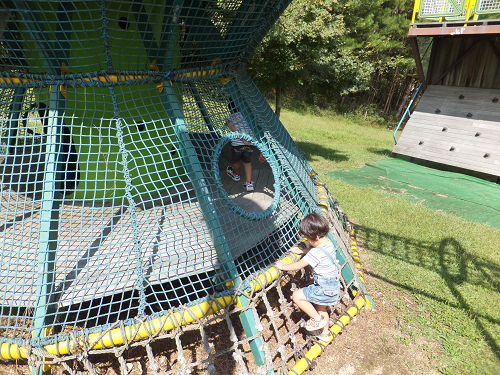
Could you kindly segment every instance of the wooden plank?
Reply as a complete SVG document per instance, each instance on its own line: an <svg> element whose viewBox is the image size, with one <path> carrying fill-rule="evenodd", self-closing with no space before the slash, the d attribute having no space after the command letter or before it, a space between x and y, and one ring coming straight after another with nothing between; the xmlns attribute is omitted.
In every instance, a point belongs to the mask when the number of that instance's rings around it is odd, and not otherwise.
<svg viewBox="0 0 500 375"><path fill-rule="evenodd" d="M412 37L423 36L449 36L472 35L496 34L500 33L500 26L495 21L497 20L475 20L471 21L438 22L430 23L411 23L408 35Z"/></svg>
<svg viewBox="0 0 500 375"><path fill-rule="evenodd" d="M453 144L437 142L431 138L427 140L407 140L398 144L394 149L395 153L401 147L413 148L417 152L421 152L421 150L431 151L433 152L453 159L457 158L469 158L478 162L483 162L489 164L497 162L500 162L500 155L498 150L491 151L485 150L479 150L461 145L453 145ZM489 158L484 158L485 154L489 154Z"/></svg>
<svg viewBox="0 0 500 375"><path fill-rule="evenodd" d="M484 103L493 107L499 105L499 103L492 102L494 98L500 98L500 90L482 89L476 89L472 91L468 88L462 87L456 90L442 89L433 89L438 86L434 85L435 86L429 86L427 91L428 95L424 98L422 97L423 102L437 100L445 102L453 102L458 101L468 103L484 102ZM439 86L444 88L449 87L450 86ZM461 95L464 98L460 99Z"/></svg>
<svg viewBox="0 0 500 375"><path fill-rule="evenodd" d="M452 127L456 128L469 129L475 127L492 130L493 134L496 131L500 132L500 122L492 121L481 120L467 119L460 119L455 117L449 116L442 116L434 114L425 113L421 112L414 112L409 120L413 123L425 124L434 125L438 127L443 127L445 126L450 128Z"/></svg>
<svg viewBox="0 0 500 375"><path fill-rule="evenodd" d="M469 164L461 160L448 160L444 161L444 159L437 156L431 153L422 153L418 155L411 155L413 157L424 160L446 165L477 172L498 176L498 172L500 168L500 166L496 165L492 167L485 165L481 165ZM397 154L406 155L402 152Z"/></svg>
<svg viewBox="0 0 500 375"><path fill-rule="evenodd" d="M404 155L438 163L478 172L499 176L500 174L500 163L496 162L486 164L484 163L478 163L470 162L470 160L462 160L452 157L448 157L424 150L416 153L413 147L409 148L401 145L396 149L395 148L394 153Z"/></svg>
<svg viewBox="0 0 500 375"><path fill-rule="evenodd" d="M467 95L465 94L481 97L485 95L490 95L495 96L500 95L500 89L485 88L467 87L450 86L442 85L429 85L426 94L429 93L429 96L440 95L444 94L450 97L456 95L457 97L461 94Z"/></svg>
<svg viewBox="0 0 500 375"><path fill-rule="evenodd" d="M483 173L498 176L500 168L499 164L482 164L468 163L467 160L454 159L444 158L437 155L433 153L425 152L424 151L418 154L409 155L403 151L396 154L405 155L428 161L434 162L463 169Z"/></svg>
<svg viewBox="0 0 500 375"><path fill-rule="evenodd" d="M426 119L413 119L410 126L408 128L415 128L422 129L422 131L434 131L439 132L446 131L453 131L458 134L468 134L472 126L470 122L464 123L457 121L450 121L450 120L442 122L434 121L430 121ZM405 125L405 130L407 127Z"/></svg>
<svg viewBox="0 0 500 375"><path fill-rule="evenodd" d="M482 148L482 149L468 145L458 143L446 142L441 142L432 137L421 137L417 138L404 140L398 143L398 145L404 145L414 147L416 151L423 149L432 149L436 152L441 152L448 154L449 151L457 154L466 155L466 157L484 157L484 155L489 154L488 160L500 160L500 154L497 147Z"/></svg>
<svg viewBox="0 0 500 375"><path fill-rule="evenodd" d="M473 87L462 87L439 85L429 85L426 91L426 98L422 97L421 99L428 100L432 100L432 98L438 98L442 100L452 101L459 100L460 94L465 97L461 100L482 101L491 101L495 97L500 97L500 89L471 88Z"/></svg>
<svg viewBox="0 0 500 375"><path fill-rule="evenodd" d="M452 137L456 138L463 137L464 140L471 138L475 138L481 141L489 142L492 141L497 141L500 134L500 132L495 132L488 129L484 130L470 126L467 127L447 124L443 124L439 126L416 122L412 122L411 126L405 127L400 137L406 137L406 134L410 132L415 133L419 133L417 132L432 134L439 137ZM479 133L479 136L475 135Z"/></svg>
<svg viewBox="0 0 500 375"><path fill-rule="evenodd" d="M449 105L451 104L444 105L441 103L434 103L430 105L423 105L418 107L418 112L425 112L430 114L434 114L438 116L448 116L461 119L474 120L490 121L494 122L498 119L500 115L500 111L490 111L486 109L477 109L481 106L479 104L475 107L470 107L462 106L458 104L454 105Z"/></svg>
<svg viewBox="0 0 500 375"><path fill-rule="evenodd" d="M448 130L444 132L440 129L428 129L417 126L413 126L410 128L406 129L404 135L400 136L398 143L408 138L416 140L433 139L437 141L453 144L467 145L479 149L500 149L500 139L492 139L484 137L482 132L480 137L475 137L475 132L460 133L456 133L452 130Z"/></svg>
<svg viewBox="0 0 500 375"><path fill-rule="evenodd" d="M442 155L447 155L452 158L452 155L465 155L465 157L476 157L480 161L487 163L491 163L495 160L500 160L500 155L497 147L483 148L480 149L469 145L460 144L456 143L439 141L432 137L417 137L413 138L409 137L400 141L394 148L394 152L398 152L399 148L403 146L414 149L417 154L421 149L431 150ZM488 160L483 160L484 154L489 154L490 156ZM450 151L453 147L455 151L451 155ZM453 156L454 159L457 156Z"/></svg>
<svg viewBox="0 0 500 375"><path fill-rule="evenodd" d="M499 103L493 103L491 97L487 99L473 101L464 99L462 100L458 99L453 101L440 99L437 97L432 100L421 101L415 111L435 113L435 109L438 108L442 111L446 110L450 111L455 110L467 111L473 113L483 113L487 115L498 113L500 113L500 107Z"/></svg>

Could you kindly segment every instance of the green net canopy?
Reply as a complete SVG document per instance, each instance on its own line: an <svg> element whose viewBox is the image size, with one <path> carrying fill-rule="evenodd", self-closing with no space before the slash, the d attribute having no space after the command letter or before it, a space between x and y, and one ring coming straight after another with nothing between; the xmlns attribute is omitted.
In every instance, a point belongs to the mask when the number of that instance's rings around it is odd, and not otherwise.
<svg viewBox="0 0 500 375"><path fill-rule="evenodd" d="M213 0L48 1L0 1L0 193L0 312L0 345L29 343L36 348L66 338L69 331L96 332L117 321L128 322L185 306L197 305L216 293L228 294L231 286L244 285L246 278L268 267L297 242L299 218L319 208L315 174L244 69L246 60L286 7L289 0L217 1ZM252 175L254 191L247 191L225 173L231 162L230 140L243 139L253 144ZM247 122L252 133L233 133L227 125L230 103L234 103ZM348 242L338 230L336 239L339 244ZM353 272L347 267L343 273L353 279ZM259 163L258 154L263 153L267 161Z"/></svg>

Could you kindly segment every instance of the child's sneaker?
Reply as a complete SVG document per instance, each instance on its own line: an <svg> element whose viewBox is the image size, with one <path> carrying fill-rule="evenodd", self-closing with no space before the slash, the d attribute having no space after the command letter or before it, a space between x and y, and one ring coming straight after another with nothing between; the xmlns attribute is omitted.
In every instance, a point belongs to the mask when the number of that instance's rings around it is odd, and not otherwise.
<svg viewBox="0 0 500 375"><path fill-rule="evenodd" d="M240 180L240 176L233 173L233 168L232 166L228 166L226 169L227 175L234 181L238 181Z"/></svg>
<svg viewBox="0 0 500 375"><path fill-rule="evenodd" d="M327 333L321 333L317 335L315 336L322 341L327 343L330 342L330 332L325 332Z"/></svg>
<svg viewBox="0 0 500 375"><path fill-rule="evenodd" d="M248 191L253 191L254 189L253 181L249 182L246 182L243 184L244 188Z"/></svg>
<svg viewBox="0 0 500 375"><path fill-rule="evenodd" d="M311 318L307 321L304 327L306 330L311 331L318 330L324 327L325 327L328 322L322 315L321 318L318 320Z"/></svg>

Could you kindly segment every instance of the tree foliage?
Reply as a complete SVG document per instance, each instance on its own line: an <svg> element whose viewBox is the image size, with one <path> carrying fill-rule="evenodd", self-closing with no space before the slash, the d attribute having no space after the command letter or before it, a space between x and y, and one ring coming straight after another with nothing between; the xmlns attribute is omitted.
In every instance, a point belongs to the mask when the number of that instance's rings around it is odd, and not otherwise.
<svg viewBox="0 0 500 375"><path fill-rule="evenodd" d="M343 102L346 97L351 97L369 104L374 103L385 109L387 101L392 110L395 96L403 96L398 91L408 91L408 76L414 77L414 64L406 37L408 30L413 1L405 0L374 0L370 1L354 0L294 0L287 9L266 37L250 61L249 69L260 89L265 92L272 90L276 93L276 108L278 115L281 104L281 92L288 91L300 92L308 102L320 101L335 104Z"/></svg>

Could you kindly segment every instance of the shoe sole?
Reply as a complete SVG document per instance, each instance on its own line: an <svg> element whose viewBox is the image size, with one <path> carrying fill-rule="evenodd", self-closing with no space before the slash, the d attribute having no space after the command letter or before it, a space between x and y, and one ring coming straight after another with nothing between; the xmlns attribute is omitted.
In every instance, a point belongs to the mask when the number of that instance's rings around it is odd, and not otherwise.
<svg viewBox="0 0 500 375"><path fill-rule="evenodd" d="M237 178L234 177L233 171L231 168L231 171L230 171L226 169L226 172L229 177L234 181L236 182L241 180L240 179L239 177Z"/></svg>
<svg viewBox="0 0 500 375"><path fill-rule="evenodd" d="M231 174L227 173L227 174L232 180L238 182L236 181L240 181L240 178L234 178Z"/></svg>
<svg viewBox="0 0 500 375"><path fill-rule="evenodd" d="M322 322L324 322L324 324L321 324L316 327L315 327L304 325L304 328L308 331L313 331L321 329L325 327L327 323L325 319L322 319Z"/></svg>
<svg viewBox="0 0 500 375"><path fill-rule="evenodd" d="M324 342L329 342L330 340L330 335L316 335L316 339L317 337L318 339L323 341Z"/></svg>

